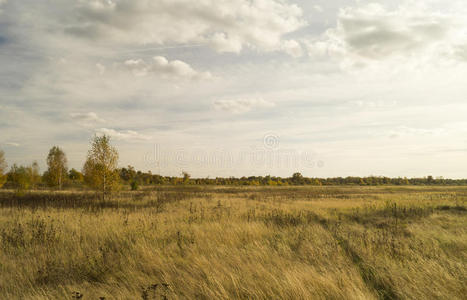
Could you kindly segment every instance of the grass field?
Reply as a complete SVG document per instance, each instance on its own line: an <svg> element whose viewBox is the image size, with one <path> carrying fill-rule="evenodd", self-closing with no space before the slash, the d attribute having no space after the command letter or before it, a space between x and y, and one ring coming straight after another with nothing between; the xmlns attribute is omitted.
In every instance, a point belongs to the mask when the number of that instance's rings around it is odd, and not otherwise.
<svg viewBox="0 0 467 300"><path fill-rule="evenodd" d="M19 197L9 191L0 191L0 299L170 299L467 299L467 187L197 187L176 187L163 187L135 192L124 192L105 202L96 199L92 193L78 192L33 192Z"/></svg>

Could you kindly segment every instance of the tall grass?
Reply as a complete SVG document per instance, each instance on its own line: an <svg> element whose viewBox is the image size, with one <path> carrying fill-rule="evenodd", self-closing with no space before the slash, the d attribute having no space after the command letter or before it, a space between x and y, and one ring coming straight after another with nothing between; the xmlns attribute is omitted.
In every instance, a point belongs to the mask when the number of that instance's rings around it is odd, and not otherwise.
<svg viewBox="0 0 467 300"><path fill-rule="evenodd" d="M21 196L8 191L0 191L0 298L9 299L465 299L467 278L467 187L274 187L160 187L154 190L121 193L110 200L102 201L89 192L35 192Z"/></svg>

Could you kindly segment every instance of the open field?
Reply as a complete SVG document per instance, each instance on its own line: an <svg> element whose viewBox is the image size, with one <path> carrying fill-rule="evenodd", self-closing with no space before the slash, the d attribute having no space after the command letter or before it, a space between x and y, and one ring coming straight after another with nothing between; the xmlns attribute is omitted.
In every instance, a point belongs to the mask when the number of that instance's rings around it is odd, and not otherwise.
<svg viewBox="0 0 467 300"><path fill-rule="evenodd" d="M96 199L93 193L77 192L33 192L19 197L8 191L0 191L0 299L73 299L82 295L82 299L191 299L465 299L467 292L467 187L201 187L179 186L132 192L124 192L105 202Z"/></svg>

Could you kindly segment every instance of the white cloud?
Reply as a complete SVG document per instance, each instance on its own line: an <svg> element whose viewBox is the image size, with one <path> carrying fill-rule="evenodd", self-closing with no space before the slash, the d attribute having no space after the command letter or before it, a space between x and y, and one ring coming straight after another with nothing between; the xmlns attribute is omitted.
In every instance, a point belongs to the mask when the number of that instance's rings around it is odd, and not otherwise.
<svg viewBox="0 0 467 300"><path fill-rule="evenodd" d="M150 140L151 138L150 136L144 135L132 130L128 130L118 131L114 129L105 128L101 128L95 131L97 132L95 133L108 135L118 140Z"/></svg>
<svg viewBox="0 0 467 300"><path fill-rule="evenodd" d="M326 55L343 57L354 61L362 60L368 62L385 60L391 58L410 58L431 60L442 58L452 49L465 29L465 21L457 15L443 14L435 11L401 5L396 10L389 10L379 4L372 3L355 7L348 7L340 10L336 27L328 30L320 38L310 42L308 48L310 56L317 56Z"/></svg>
<svg viewBox="0 0 467 300"><path fill-rule="evenodd" d="M318 5L314 5L313 7L315 11L322 13L324 10L322 7L323 6Z"/></svg>
<svg viewBox="0 0 467 300"><path fill-rule="evenodd" d="M454 53L455 57L459 59L459 60L466 61L467 63L467 43L466 45L458 46L457 45L454 49Z"/></svg>
<svg viewBox="0 0 467 300"><path fill-rule="evenodd" d="M183 79L208 79L212 77L209 72L200 72L196 71L188 64L182 61L178 60L169 61L165 57L159 56L155 56L151 61L147 62L141 59L134 59L125 61L124 64L125 67L132 71L135 76L145 76L149 74L153 74L158 75L164 78Z"/></svg>
<svg viewBox="0 0 467 300"><path fill-rule="evenodd" d="M339 18L339 26L337 34L341 36L349 50L361 56L375 59L395 55L409 55L421 49L429 47L436 44L440 40L446 38L450 27L449 20L444 16L434 13L420 13L403 10L393 11L386 11L381 5L373 4L359 9L345 9L341 11Z"/></svg>
<svg viewBox="0 0 467 300"><path fill-rule="evenodd" d="M328 30L328 32L324 34L321 38L313 40L307 41L306 43L308 54L309 56L314 58L318 57L320 58L324 57L337 58L341 58L345 56L346 50L344 46L342 41L330 35Z"/></svg>
<svg viewBox="0 0 467 300"><path fill-rule="evenodd" d="M438 135L446 132L447 131L443 128L426 129L424 128L413 128L405 126L400 126L392 130L388 134L390 138L395 138L409 136L425 136Z"/></svg>
<svg viewBox="0 0 467 300"><path fill-rule="evenodd" d="M73 120L77 121L80 124L84 126L91 126L95 124L96 123L103 123L106 121L105 120L99 117L96 113L92 112L87 112L89 113L71 113L70 116Z"/></svg>
<svg viewBox="0 0 467 300"><path fill-rule="evenodd" d="M214 108L217 110L227 111L233 113L245 113L250 111L254 109L267 108L275 107L275 103L267 101L261 98L245 98L243 99L236 99L222 100L218 100L213 103Z"/></svg>
<svg viewBox="0 0 467 300"><path fill-rule="evenodd" d="M0 0L0 13L1 11L2 6L6 4L8 0Z"/></svg>
<svg viewBox="0 0 467 300"><path fill-rule="evenodd" d="M293 40L287 40L282 43L282 49L288 54L293 57L300 57L303 55L303 51L302 47L297 41Z"/></svg>
<svg viewBox="0 0 467 300"><path fill-rule="evenodd" d="M98 70L100 75L103 75L106 71L106 67L103 65L99 63L98 64L97 62L96 67Z"/></svg>
<svg viewBox="0 0 467 300"><path fill-rule="evenodd" d="M240 38L238 37L227 36L225 33L215 33L214 35L213 33L210 43L211 47L217 51L222 53L223 52L230 52L239 53L242 49L242 42Z"/></svg>
<svg viewBox="0 0 467 300"><path fill-rule="evenodd" d="M13 142L9 142L5 143L5 145L13 147L18 147L21 145L19 143Z"/></svg>
<svg viewBox="0 0 467 300"><path fill-rule="evenodd" d="M221 52L239 52L244 46L259 50L272 50L279 49L282 35L292 32L305 25L302 15L302 10L296 5L277 0L232 0L228 1L206 0L194 2L190 0L124 0L120 1L102 0L83 0L78 2L74 9L72 17L68 16L63 21L65 25L65 32L72 35L96 40L111 40L119 43L134 44L180 44L198 42L204 42Z"/></svg>
<svg viewBox="0 0 467 300"><path fill-rule="evenodd" d="M387 101L381 100L367 101L360 100L356 101L352 101L351 103L359 107L360 108L377 109L384 108L388 108L393 107L397 105L397 101Z"/></svg>

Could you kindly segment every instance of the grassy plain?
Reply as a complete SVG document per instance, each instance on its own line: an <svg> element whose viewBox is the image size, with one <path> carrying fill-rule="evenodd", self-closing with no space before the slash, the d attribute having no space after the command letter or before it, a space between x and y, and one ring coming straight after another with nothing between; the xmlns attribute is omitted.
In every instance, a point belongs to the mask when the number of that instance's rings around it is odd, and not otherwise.
<svg viewBox="0 0 467 300"><path fill-rule="evenodd" d="M211 187L181 186L177 187L161 187L135 192L123 192L104 203L88 192L32 192L18 197L12 191L0 191L0 299L309 299L467 299L467 187Z"/></svg>

